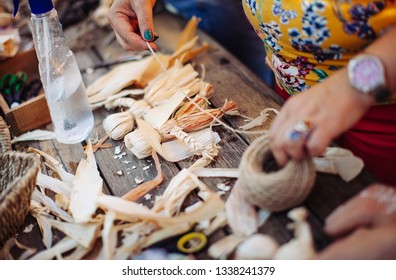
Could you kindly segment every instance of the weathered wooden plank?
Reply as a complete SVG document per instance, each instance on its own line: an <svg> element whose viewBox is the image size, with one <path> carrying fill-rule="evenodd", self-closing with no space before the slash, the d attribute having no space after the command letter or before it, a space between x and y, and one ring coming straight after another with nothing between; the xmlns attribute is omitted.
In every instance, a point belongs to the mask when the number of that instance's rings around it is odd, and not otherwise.
<svg viewBox="0 0 396 280"><path fill-rule="evenodd" d="M336 207L345 202L350 198L355 195L371 183L375 182L375 179L367 171L363 171L359 176L350 182L345 182L338 175L320 174L319 172L312 192L307 199L305 203L309 209L317 215L323 221Z"/></svg>
<svg viewBox="0 0 396 280"><path fill-rule="evenodd" d="M112 195L121 196L126 193L139 184L138 181L142 180L147 181L153 179L157 174L154 161L151 157L140 160L135 157L124 145L123 141L117 141L110 139L106 142L112 144L114 148L108 149L101 149L95 153L96 155L101 173L111 189ZM176 166L161 159L161 166L164 176L164 181L159 189L160 192L168 184L170 179L178 173L178 170ZM95 118L102 120L110 113L104 109L99 109L95 111ZM100 138L106 135L101 122L96 125L96 131L98 131ZM118 159L114 152L116 146L123 147L121 154L125 152L125 156L123 156ZM151 192L154 198L158 191ZM121 176L117 174L118 171L123 171Z"/></svg>

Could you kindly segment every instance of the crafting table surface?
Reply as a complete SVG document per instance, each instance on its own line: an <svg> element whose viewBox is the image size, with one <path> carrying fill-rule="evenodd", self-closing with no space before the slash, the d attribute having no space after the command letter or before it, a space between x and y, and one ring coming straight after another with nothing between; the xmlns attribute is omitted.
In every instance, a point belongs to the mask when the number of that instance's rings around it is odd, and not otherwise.
<svg viewBox="0 0 396 280"><path fill-rule="evenodd" d="M225 100L234 100L238 105L240 113L254 118L265 108L274 108L279 109L283 101L274 91L266 86L259 78L216 42L202 32L198 30L199 40L208 42L216 48L206 52L193 60L198 69L201 64L205 66L205 81L212 83L214 87L214 95L210 100L213 107L221 107ZM312 230L316 249L321 249L332 241L322 232L323 222L327 215L336 207L358 192L374 180L367 172L363 171L357 178L347 184L340 177L333 175L318 174L313 191L304 203L309 212L308 221ZM130 151L121 159L114 159L114 147L123 145L121 141L107 140L107 143L112 143L113 149L99 149L95 154L99 170L104 181L104 192L117 196L121 196L136 186L135 178L150 180L156 176L156 170L151 157L143 160L137 160ZM89 67L98 63L117 59L127 54L118 44L111 29L103 30L84 22L67 29L65 33L69 44L76 56L81 69ZM237 134L219 126L214 128L221 138L219 155L209 167L237 168L244 151L257 136ZM83 143L74 145L64 145L54 141L29 142L16 145L15 149L24 150L31 145L57 158L65 167L68 171L74 173L79 162L84 156ZM178 36L186 22L181 19L167 13L163 12L155 15L156 32L160 34L160 38L157 42L161 52L170 53L177 41ZM288 230L286 226L290 221L286 216L285 211L271 215L269 219L260 229L261 233L269 234L282 244L292 238L292 231ZM167 162L160 158L164 177L163 183L156 189L151 192L152 197L162 193L172 178L183 168L189 167L196 159L190 159L175 163ZM39 229L32 216L28 216L24 225L34 224L33 231L24 234L23 227L18 235L18 240L30 247L35 247L39 250L44 250ZM111 113L103 108L94 111L95 121L95 131L101 139L105 134L102 124L105 117ZM109 69L98 69L92 73L83 75L86 85L90 84ZM227 182L232 186L235 181L223 178L204 179L208 186L214 189L218 183ZM245 122L241 117L225 117L224 121L232 127L237 128ZM208 237L210 244L229 233L227 227L219 230ZM204 250L194 257L200 259L210 259ZM141 202L149 206L153 201L142 198ZM166 241L163 246L170 247L174 245L172 239L167 245ZM43 173L53 174L43 165ZM132 166L137 166L130 173L125 171ZM121 177L116 173L120 170L124 172ZM14 251L16 257L20 252ZM264 126L259 129L269 128ZM51 129L51 125L46 128Z"/></svg>

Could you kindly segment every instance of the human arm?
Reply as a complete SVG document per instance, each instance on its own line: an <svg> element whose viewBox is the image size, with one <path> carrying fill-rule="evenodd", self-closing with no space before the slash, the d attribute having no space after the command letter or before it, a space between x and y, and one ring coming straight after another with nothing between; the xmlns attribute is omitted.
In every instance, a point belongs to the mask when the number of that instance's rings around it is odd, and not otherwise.
<svg viewBox="0 0 396 280"><path fill-rule="evenodd" d="M155 3L155 0L114 0L114 1L110 8L108 16L110 24L114 30L117 40L125 50L133 51L140 50L144 50L148 48L146 42L149 41L151 46L154 50L158 49L156 45L153 42L155 34L154 29L152 9Z"/></svg>
<svg viewBox="0 0 396 280"><path fill-rule="evenodd" d="M375 102L374 98L360 93L351 86L349 82L346 68L343 68L321 83L317 84L305 92L296 96L292 97L286 102L277 118L275 120L270 130L271 146L274 156L280 166L284 166L290 158L299 160L308 154L316 156L321 155L332 140L354 125ZM396 92L396 56L393 49L396 42L396 28L394 27L364 50L364 53L372 54L378 57L384 63L387 85L391 92ZM314 129L306 141L293 141L286 136L288 132L295 124L298 120L312 122Z"/></svg>
<svg viewBox="0 0 396 280"><path fill-rule="evenodd" d="M396 259L396 189L392 187L376 184L366 189L343 205L338 208L326 219L325 232L336 239L335 241L317 255L317 259Z"/></svg>

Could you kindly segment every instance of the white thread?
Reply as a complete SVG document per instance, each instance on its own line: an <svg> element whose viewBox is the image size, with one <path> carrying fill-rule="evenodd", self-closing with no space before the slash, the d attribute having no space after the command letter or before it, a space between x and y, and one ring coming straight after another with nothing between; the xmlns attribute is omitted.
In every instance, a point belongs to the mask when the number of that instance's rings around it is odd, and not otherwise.
<svg viewBox="0 0 396 280"><path fill-rule="evenodd" d="M146 41L146 43L148 47L148 48L152 54L153 54L155 58L162 68L164 72L165 70L165 73L167 69L166 68L162 63L159 58L155 52L152 48L149 42Z"/></svg>

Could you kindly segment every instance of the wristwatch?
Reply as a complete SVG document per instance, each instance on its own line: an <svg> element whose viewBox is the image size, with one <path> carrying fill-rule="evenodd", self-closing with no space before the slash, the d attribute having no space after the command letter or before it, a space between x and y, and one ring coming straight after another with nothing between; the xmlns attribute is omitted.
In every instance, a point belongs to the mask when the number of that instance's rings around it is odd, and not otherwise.
<svg viewBox="0 0 396 280"><path fill-rule="evenodd" d="M367 54L362 54L355 57L349 61L348 66L348 75L350 84L354 88L359 92L366 95L373 96L378 103L386 102L390 100L391 93L386 85L385 70L382 61L377 57L373 55Z"/></svg>

